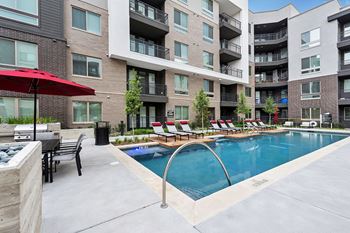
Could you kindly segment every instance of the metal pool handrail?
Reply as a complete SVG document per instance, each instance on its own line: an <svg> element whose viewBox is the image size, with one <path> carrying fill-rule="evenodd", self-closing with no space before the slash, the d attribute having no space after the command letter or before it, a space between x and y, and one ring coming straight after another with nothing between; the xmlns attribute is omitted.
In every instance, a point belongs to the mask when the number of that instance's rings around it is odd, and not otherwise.
<svg viewBox="0 0 350 233"><path fill-rule="evenodd" d="M191 145L201 145L205 147L213 154L216 159L220 164L220 165L224 171L226 177L230 187L232 184L230 180L229 175L225 166L220 158L207 144L199 142L190 142L188 143L187 143L178 148L171 156L167 164L163 174L162 187L162 199L161 208L167 208L168 206L166 202L166 181L168 172L173 160L179 152L183 150L185 148Z"/></svg>

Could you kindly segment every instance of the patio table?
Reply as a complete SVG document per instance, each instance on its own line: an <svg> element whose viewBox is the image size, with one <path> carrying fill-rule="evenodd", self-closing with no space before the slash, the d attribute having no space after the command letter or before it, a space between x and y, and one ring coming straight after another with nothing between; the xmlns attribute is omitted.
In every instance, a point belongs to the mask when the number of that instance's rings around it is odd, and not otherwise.
<svg viewBox="0 0 350 233"><path fill-rule="evenodd" d="M53 153L58 149L60 142L60 138L54 139L50 138L52 139L43 139L39 140L42 142L42 153L44 154L43 158L45 166L44 173L45 178L45 182L49 182L49 175L50 177L50 183L54 182L53 181L52 166L52 161ZM50 168L50 174L49 171L49 166Z"/></svg>

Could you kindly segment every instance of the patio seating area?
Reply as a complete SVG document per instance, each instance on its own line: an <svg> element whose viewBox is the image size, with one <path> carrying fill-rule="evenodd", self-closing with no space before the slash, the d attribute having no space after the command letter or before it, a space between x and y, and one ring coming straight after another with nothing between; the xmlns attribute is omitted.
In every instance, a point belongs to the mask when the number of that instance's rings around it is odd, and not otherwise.
<svg viewBox="0 0 350 233"><path fill-rule="evenodd" d="M350 183L350 169L349 144L344 144L330 154L308 166L294 173L213 217L193 226L171 207L166 209L160 209L160 197L115 158L115 146L94 146L94 139L87 139L83 143L81 154L84 175L79 177L76 173L76 167L74 163L64 163L55 175L55 183L45 183L43 189L43 233L74 232L100 233L109 232L120 232L197 233L262 232L295 232L346 232L350 227L350 194L348 190Z"/></svg>

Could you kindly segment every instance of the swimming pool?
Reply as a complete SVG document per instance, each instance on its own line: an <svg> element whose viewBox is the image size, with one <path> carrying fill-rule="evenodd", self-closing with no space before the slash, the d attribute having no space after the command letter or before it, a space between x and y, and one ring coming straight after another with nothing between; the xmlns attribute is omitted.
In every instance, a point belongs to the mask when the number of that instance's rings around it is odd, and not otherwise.
<svg viewBox="0 0 350 233"><path fill-rule="evenodd" d="M269 135L264 135L243 139L220 139L213 143L207 144L220 156L227 169L232 183L236 184L242 181L295 159L347 137L347 135L289 131L288 133ZM197 200L228 187L228 183L225 177L224 173L216 159L210 153L206 148L199 146L190 146L181 152L174 160L168 174L168 181L177 188L186 194L194 200ZM136 148L123 151L159 176L163 175L164 169L169 158L175 150L159 146L154 147Z"/></svg>

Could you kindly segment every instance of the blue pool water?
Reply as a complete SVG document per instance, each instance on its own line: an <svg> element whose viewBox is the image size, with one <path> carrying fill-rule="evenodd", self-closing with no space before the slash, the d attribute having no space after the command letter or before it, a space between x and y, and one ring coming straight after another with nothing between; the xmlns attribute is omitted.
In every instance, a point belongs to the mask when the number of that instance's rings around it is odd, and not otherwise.
<svg viewBox="0 0 350 233"><path fill-rule="evenodd" d="M291 131L287 133L271 135L264 135L256 137L244 139L221 139L208 145L219 155L226 167L230 176L230 180L235 184L256 175L302 156L347 137L346 135L302 132L295 132ZM224 173L219 164L206 148L199 146L191 146L180 153L174 160L168 174L168 182L169 182L195 200L199 199L227 187L228 183L225 177ZM140 163L158 175L162 176L168 159L175 150L157 146L146 148L136 148L123 151L131 156Z"/></svg>

